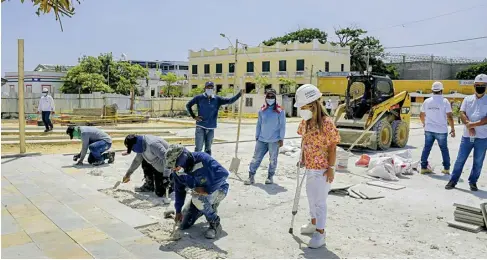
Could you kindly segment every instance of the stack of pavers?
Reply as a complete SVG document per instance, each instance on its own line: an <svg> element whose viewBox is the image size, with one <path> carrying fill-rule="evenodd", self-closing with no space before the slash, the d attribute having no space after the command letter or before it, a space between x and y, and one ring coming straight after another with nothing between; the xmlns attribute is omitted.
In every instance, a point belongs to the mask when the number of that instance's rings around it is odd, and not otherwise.
<svg viewBox="0 0 487 260"><path fill-rule="evenodd" d="M454 213L454 221L449 221L448 225L453 227L472 232L477 233L486 228L487 224L487 203L481 203L480 208L461 204L457 203L454 203L455 210Z"/></svg>

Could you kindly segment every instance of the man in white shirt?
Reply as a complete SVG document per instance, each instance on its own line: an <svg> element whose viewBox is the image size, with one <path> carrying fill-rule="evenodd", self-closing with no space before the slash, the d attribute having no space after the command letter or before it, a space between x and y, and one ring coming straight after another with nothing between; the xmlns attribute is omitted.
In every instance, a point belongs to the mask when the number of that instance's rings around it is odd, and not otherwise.
<svg viewBox="0 0 487 260"><path fill-rule="evenodd" d="M325 108L329 116L333 116L331 114L332 108L332 104L331 99L328 99L328 100L325 105Z"/></svg>
<svg viewBox="0 0 487 260"><path fill-rule="evenodd" d="M432 88L433 96L425 100L421 108L420 117L422 123L425 131L425 144L422 152L421 161L421 174L433 173L428 163L428 158L435 140L437 141L441 151L443 160L443 168L442 173L449 174L450 164L450 157L447 143L448 133L448 122L451 128L450 133L451 137L455 137L455 132L453 116L451 106L448 100L443 97L443 84L440 82L434 82Z"/></svg>
<svg viewBox="0 0 487 260"><path fill-rule="evenodd" d="M45 127L46 128L44 132L52 131L53 129L53 125L50 119L50 115L55 113L55 106L53 98L48 94L48 89L44 88L42 92L42 96L39 102L39 103L37 114L41 113L43 122Z"/></svg>
<svg viewBox="0 0 487 260"><path fill-rule="evenodd" d="M480 176L484 160L486 156L487 148L487 95L485 94L487 86L487 74L479 74L474 81L475 94L465 97L460 108L461 118L462 121L465 126L457 157L450 180L444 188L449 190L454 188L458 182L463 170L464 165L473 149L473 163L468 181L471 191L477 191L478 189L476 184Z"/></svg>

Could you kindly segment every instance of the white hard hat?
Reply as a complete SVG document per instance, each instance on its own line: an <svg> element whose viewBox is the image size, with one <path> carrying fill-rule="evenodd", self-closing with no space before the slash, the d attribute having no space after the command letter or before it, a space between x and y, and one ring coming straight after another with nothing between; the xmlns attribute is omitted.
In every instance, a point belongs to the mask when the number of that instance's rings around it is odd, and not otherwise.
<svg viewBox="0 0 487 260"><path fill-rule="evenodd" d="M485 74L480 74L476 76L474 82L474 84L479 83L487 83L487 75Z"/></svg>
<svg viewBox="0 0 487 260"><path fill-rule="evenodd" d="M47 88L43 88L43 91L41 92L48 92L48 89Z"/></svg>
<svg viewBox="0 0 487 260"><path fill-rule="evenodd" d="M296 94L296 102L293 107L301 107L305 105L309 104L319 99L322 95L322 94L317 87L311 84L305 84L303 85L297 89Z"/></svg>
<svg viewBox="0 0 487 260"><path fill-rule="evenodd" d="M437 81L432 84L432 89L431 87L432 91L436 92L439 91L440 91L444 89L443 86L444 85L440 82Z"/></svg>

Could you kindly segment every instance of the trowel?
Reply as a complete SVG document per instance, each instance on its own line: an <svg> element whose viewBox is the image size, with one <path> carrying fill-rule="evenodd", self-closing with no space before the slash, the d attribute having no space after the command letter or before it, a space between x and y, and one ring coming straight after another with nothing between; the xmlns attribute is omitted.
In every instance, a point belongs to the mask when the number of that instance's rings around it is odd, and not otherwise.
<svg viewBox="0 0 487 260"><path fill-rule="evenodd" d="M118 187L121 183L120 179L119 181L118 181L114 184L113 189L117 189Z"/></svg>

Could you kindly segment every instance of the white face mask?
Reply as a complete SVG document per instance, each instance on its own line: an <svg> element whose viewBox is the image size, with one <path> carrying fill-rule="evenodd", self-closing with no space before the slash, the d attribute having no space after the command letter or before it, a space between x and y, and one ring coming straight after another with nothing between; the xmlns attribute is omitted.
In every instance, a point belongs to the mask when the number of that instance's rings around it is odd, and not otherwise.
<svg viewBox="0 0 487 260"><path fill-rule="evenodd" d="M311 119L313 115L312 111L308 110L300 110L300 117L301 115L302 119L307 120Z"/></svg>
<svg viewBox="0 0 487 260"><path fill-rule="evenodd" d="M270 106L275 104L275 99L266 99L267 104L270 105Z"/></svg>
<svg viewBox="0 0 487 260"><path fill-rule="evenodd" d="M205 91L206 95L210 97L211 96L213 95L213 89L205 89Z"/></svg>
<svg viewBox="0 0 487 260"><path fill-rule="evenodd" d="M42 96L47 96L48 93L46 92L41 93L44 95Z"/></svg>

